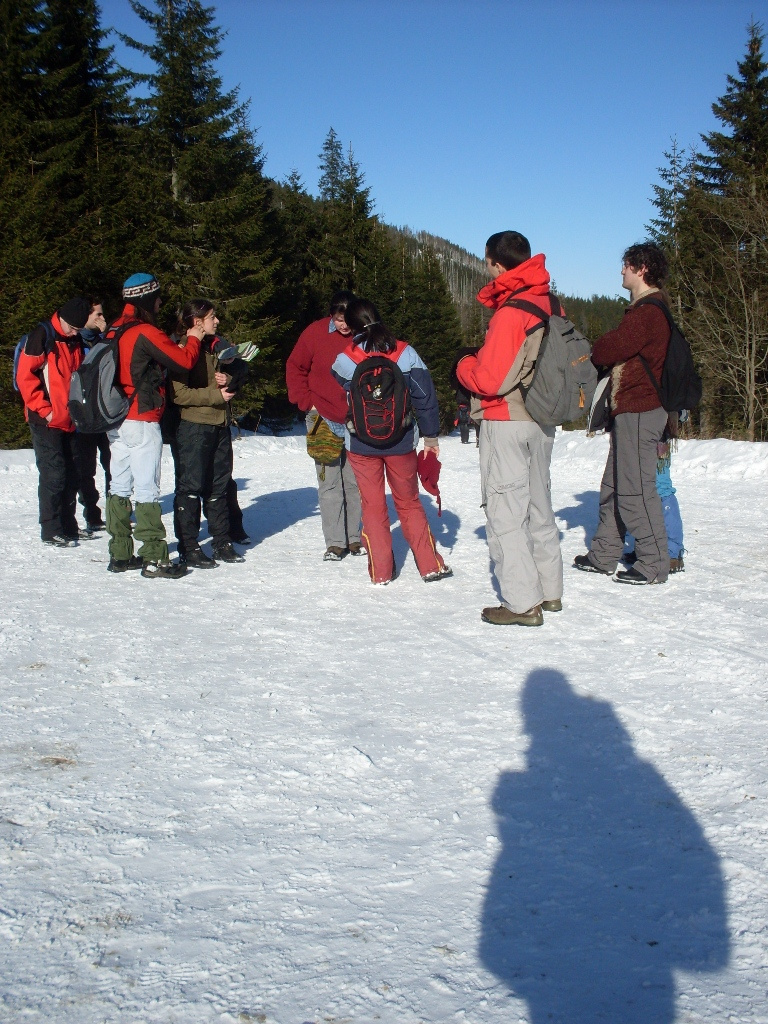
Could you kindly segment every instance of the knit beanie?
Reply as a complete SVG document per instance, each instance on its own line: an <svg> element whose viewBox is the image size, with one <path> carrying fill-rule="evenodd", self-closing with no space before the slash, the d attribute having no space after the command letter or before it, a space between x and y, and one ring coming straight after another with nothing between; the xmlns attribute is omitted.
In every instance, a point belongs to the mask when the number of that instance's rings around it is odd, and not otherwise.
<svg viewBox="0 0 768 1024"><path fill-rule="evenodd" d="M80 329L84 327L90 315L91 307L89 301L85 298L81 296L76 296L68 301L61 307L57 311L59 318L73 328Z"/></svg>
<svg viewBox="0 0 768 1024"><path fill-rule="evenodd" d="M125 300L151 314L155 314L155 304L160 291L160 284L152 274L137 273L130 276L123 284L122 295Z"/></svg>

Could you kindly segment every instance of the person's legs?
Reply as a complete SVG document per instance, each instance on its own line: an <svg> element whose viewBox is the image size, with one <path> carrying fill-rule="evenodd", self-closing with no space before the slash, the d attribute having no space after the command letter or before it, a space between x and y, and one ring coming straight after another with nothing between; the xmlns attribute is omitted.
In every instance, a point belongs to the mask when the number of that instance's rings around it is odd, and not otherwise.
<svg viewBox="0 0 768 1024"><path fill-rule="evenodd" d="M388 582L392 577L394 565L390 526L384 486L384 459L380 457L359 455L349 452L348 457L356 478L361 499L363 528L362 537L368 552L368 565L370 578L375 583Z"/></svg>
<svg viewBox="0 0 768 1024"><path fill-rule="evenodd" d="M62 432L61 442L65 474L61 505L61 516L62 528L66 536L77 540L79 533L79 528L76 517L77 495L79 484L79 476L75 459L74 448L74 440L76 435L72 433Z"/></svg>
<svg viewBox="0 0 768 1024"><path fill-rule="evenodd" d="M131 467L134 483L136 527L134 532L136 539L143 543L137 554L146 563L150 562L165 563L170 561L159 500L162 451L162 437L159 423L133 421L138 429L132 435L132 443L130 447Z"/></svg>
<svg viewBox="0 0 768 1024"><path fill-rule="evenodd" d="M667 420L667 414L662 408L647 412L617 416L619 455L617 462L617 501L620 518L635 538L635 550L637 557L634 568L650 582L661 583L666 581L669 570L669 559L666 529L656 482L658 448Z"/></svg>
<svg viewBox="0 0 768 1024"><path fill-rule="evenodd" d="M601 571L609 575L613 574L622 555L627 528L619 513L617 494L617 466L621 451L616 424L620 417L616 417L610 432L609 452L601 484L599 503L599 520L597 529L592 539L588 555L589 561Z"/></svg>
<svg viewBox="0 0 768 1024"><path fill-rule="evenodd" d="M351 545L360 543L361 514L361 498L356 478L349 461L347 452L343 449L341 461L341 468L342 486L344 494L345 516L345 524L347 543Z"/></svg>
<svg viewBox="0 0 768 1024"><path fill-rule="evenodd" d="M426 515L419 496L416 451L404 455L388 456L384 458L387 479L400 520L402 531L413 553L419 572L422 576L442 569L444 565L442 557L438 554L433 536L429 527Z"/></svg>
<svg viewBox="0 0 768 1024"><path fill-rule="evenodd" d="M661 500L664 522L667 535L669 559L679 559L684 553L683 525L675 490L671 480L671 467L668 460L657 466L656 481L656 487Z"/></svg>
<svg viewBox="0 0 768 1024"><path fill-rule="evenodd" d="M107 531L110 537L109 544L109 554L115 561L125 561L133 556L132 526L131 525L133 478L131 470L131 450L128 439L134 436L133 421L126 420L121 426L108 432L110 447L111 486L106 505Z"/></svg>
<svg viewBox="0 0 768 1024"><path fill-rule="evenodd" d="M534 557L534 543L530 529L531 490L530 486L532 445L542 429L535 423L483 420L480 434L480 457L482 500L486 510L488 545L503 603L512 612L523 613L540 604L545 597ZM536 499L541 502L543 498L539 494ZM537 529L544 529L539 522Z"/></svg>
<svg viewBox="0 0 768 1024"><path fill-rule="evenodd" d="M203 497L203 507L208 523L209 533L213 541L214 551L219 547L231 544L229 507L227 501L227 488L232 479L233 457L231 433L229 426L214 427L213 445L210 457L210 485L206 479L206 489L210 488L208 497Z"/></svg>
<svg viewBox="0 0 768 1024"><path fill-rule="evenodd" d="M201 514L201 496L206 486L206 463L207 453L205 425L184 420L180 420L175 440L176 456L176 471L174 505L174 524L178 545L178 553L183 556L197 548Z"/></svg>
<svg viewBox="0 0 768 1024"><path fill-rule="evenodd" d="M73 450L79 481L78 499L84 510L84 517L87 525L102 523L102 517L99 505L100 495L95 482L98 449L97 440L99 435L91 434L83 434L78 432L73 435Z"/></svg>
<svg viewBox="0 0 768 1024"><path fill-rule="evenodd" d="M111 476L110 469L110 461L111 457L109 439L107 433L101 433L96 435L96 441L99 454L99 460L105 475L105 493L109 495L110 491Z"/></svg>
<svg viewBox="0 0 768 1024"><path fill-rule="evenodd" d="M345 507L342 471L342 456L329 464L315 463L318 489L318 500L321 516L321 524L326 548L335 547L346 549L348 542L345 519Z"/></svg>
<svg viewBox="0 0 768 1024"><path fill-rule="evenodd" d="M550 469L555 433L555 427L539 427L539 434L532 436L531 440L529 528L533 544L533 557L539 576L545 601L561 600L563 593L563 566L559 532L552 507Z"/></svg>
<svg viewBox="0 0 768 1024"><path fill-rule="evenodd" d="M39 477L38 495L39 501L39 517L42 541L49 541L55 536L72 536L64 527L62 515L67 473L65 455L63 447L63 431L36 423L29 423Z"/></svg>

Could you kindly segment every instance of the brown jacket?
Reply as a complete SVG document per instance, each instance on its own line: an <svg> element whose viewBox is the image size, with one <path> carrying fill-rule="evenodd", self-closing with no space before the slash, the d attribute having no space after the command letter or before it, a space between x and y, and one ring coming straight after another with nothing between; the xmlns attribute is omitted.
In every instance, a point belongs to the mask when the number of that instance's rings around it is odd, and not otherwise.
<svg viewBox="0 0 768 1024"><path fill-rule="evenodd" d="M198 360L189 371L171 371L169 377L172 400L180 409L182 419L193 422L221 426L228 426L232 419L230 403L225 401L219 387L216 383L214 375L218 368L217 361L210 351L208 346L204 341Z"/></svg>
<svg viewBox="0 0 768 1024"><path fill-rule="evenodd" d="M646 412L662 407L658 395L638 355L643 354L656 380L660 381L670 337L670 328L662 310L651 304L636 304L640 300L651 295L655 299L663 299L658 289L648 289L627 307L621 324L615 329L603 335L595 342L592 353L592 361L596 366L611 367L611 415Z"/></svg>

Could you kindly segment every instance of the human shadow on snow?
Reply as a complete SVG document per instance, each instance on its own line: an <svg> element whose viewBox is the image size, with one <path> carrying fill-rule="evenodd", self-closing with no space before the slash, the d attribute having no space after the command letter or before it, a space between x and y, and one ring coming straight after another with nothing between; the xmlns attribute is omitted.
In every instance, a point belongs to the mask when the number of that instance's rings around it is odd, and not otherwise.
<svg viewBox="0 0 768 1024"><path fill-rule="evenodd" d="M485 966L528 1004L531 1024L672 1024L675 1018L674 971L714 972L728 965L729 945L725 886L718 858L694 816L657 771L633 751L631 739L608 702L576 694L562 673L543 669L530 673L521 698L525 729L531 740L525 769L501 773L493 798L501 847L485 898L479 953Z"/></svg>
<svg viewBox="0 0 768 1024"><path fill-rule="evenodd" d="M450 565L450 555L456 542L461 521L456 514L443 507L442 516L438 517L436 502L429 497L420 494L420 499L426 515L432 534L445 561ZM403 534L397 511L389 491L386 495L387 507L391 526L393 554L398 573L409 559L410 548Z"/></svg>
<svg viewBox="0 0 768 1024"><path fill-rule="evenodd" d="M590 547L591 541L598 524L599 516L599 491L587 491L575 495L578 505L555 510L555 514L557 518L564 521L568 529L583 527L586 547Z"/></svg>
<svg viewBox="0 0 768 1024"><path fill-rule="evenodd" d="M251 503L243 508L243 522L245 530L255 547L270 537L282 532L304 519L314 516L319 516L318 496L317 487L300 487L259 494ZM243 483L238 479L238 487Z"/></svg>

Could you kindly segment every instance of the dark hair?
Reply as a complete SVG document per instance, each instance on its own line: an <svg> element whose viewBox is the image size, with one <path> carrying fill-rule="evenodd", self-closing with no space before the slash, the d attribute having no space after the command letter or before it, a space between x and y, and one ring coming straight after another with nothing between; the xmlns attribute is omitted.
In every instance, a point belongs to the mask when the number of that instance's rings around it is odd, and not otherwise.
<svg viewBox="0 0 768 1024"><path fill-rule="evenodd" d="M639 274L644 267L643 279L649 287L662 288L668 276L668 260L662 249L656 244L650 241L646 241L629 246L623 253L623 262Z"/></svg>
<svg viewBox="0 0 768 1024"><path fill-rule="evenodd" d="M101 305L103 309L103 301L101 298L92 296L87 296L87 300L90 306L90 312L92 313L96 305Z"/></svg>
<svg viewBox="0 0 768 1024"><path fill-rule="evenodd" d="M214 309L213 303L206 299L199 298L192 300L185 304L181 312L177 327L176 333L182 338L186 336L187 330L194 326L194 320L198 318L204 319L207 314Z"/></svg>
<svg viewBox="0 0 768 1024"><path fill-rule="evenodd" d="M486 242L486 253L494 263L499 264L507 270L514 268L531 258L531 248L528 239L519 232L508 230L493 234Z"/></svg>
<svg viewBox="0 0 768 1024"><path fill-rule="evenodd" d="M370 301L360 298L354 298L346 308L345 317L347 324L353 331L353 345L362 344L366 352L372 352L391 353L396 347L396 340L386 327L381 321L377 308Z"/></svg>
<svg viewBox="0 0 768 1024"><path fill-rule="evenodd" d="M329 315L332 317L340 313L345 313L350 303L356 298L353 292L346 290L338 290L332 297L330 303Z"/></svg>

